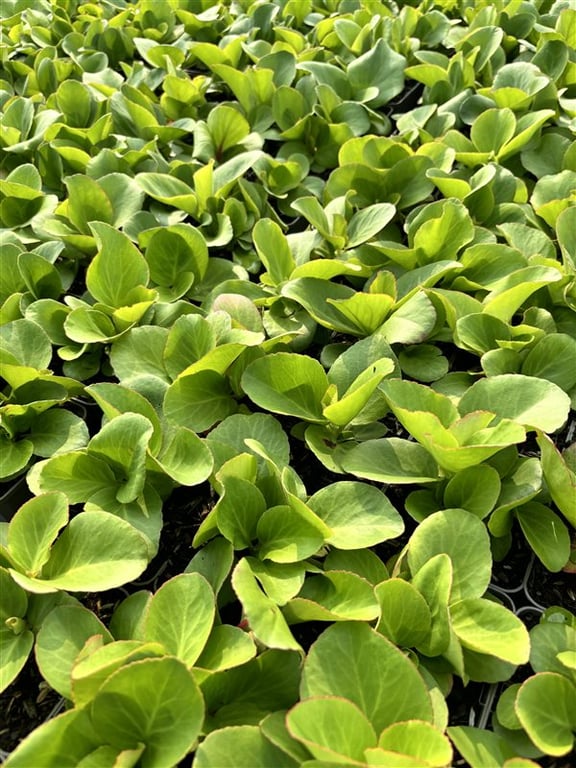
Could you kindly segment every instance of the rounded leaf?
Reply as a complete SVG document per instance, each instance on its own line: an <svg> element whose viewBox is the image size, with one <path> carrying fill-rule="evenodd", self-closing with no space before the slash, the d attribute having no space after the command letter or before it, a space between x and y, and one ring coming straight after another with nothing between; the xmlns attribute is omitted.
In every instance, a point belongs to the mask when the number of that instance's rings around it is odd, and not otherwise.
<svg viewBox="0 0 576 768"><path fill-rule="evenodd" d="M377 739L374 729L364 713L352 702L340 697L315 697L300 702L287 713L286 720L288 730L293 737L304 744L316 759L342 762L342 757L363 762L365 748L376 747Z"/></svg>
<svg viewBox="0 0 576 768"><path fill-rule="evenodd" d="M564 425L570 410L570 397L559 387L550 381L520 374L504 374L482 379L473 384L459 401L458 409L462 415L478 411L490 411L502 419L509 419L532 429L540 429L544 432L553 432Z"/></svg>
<svg viewBox="0 0 576 768"><path fill-rule="evenodd" d="M470 467L459 472L448 482L444 492L444 503L446 508L461 508L473 513L481 519L485 518L493 509L499 497L501 488L500 476L494 467L484 464Z"/></svg>
<svg viewBox="0 0 576 768"><path fill-rule="evenodd" d="M530 638L524 623L505 607L487 599L479 598L463 599L450 607L451 622L454 632L463 646L477 652L495 657L513 664L522 664L528 661L530 650Z"/></svg>
<svg viewBox="0 0 576 768"><path fill-rule="evenodd" d="M410 583L398 578L394 578L383 581L374 588L380 605L381 613L380 619L376 629L398 646L411 647L418 646L424 642L430 633L431 625L431 612L425 599Z"/></svg>
<svg viewBox="0 0 576 768"><path fill-rule="evenodd" d="M120 669L104 683L92 703L92 723L103 743L108 743L117 748L133 747L139 743L146 744L141 760L142 768L172 768L191 750L200 733L204 718L204 702L199 689L191 673L182 662L175 658L166 657L159 659L148 659L132 663Z"/></svg>
<svg viewBox="0 0 576 768"><path fill-rule="evenodd" d="M143 631L144 639L161 643L169 654L174 655L191 668L200 655L209 637L215 615L215 599L213 591L206 579L198 573L190 573L176 576L165 583L155 594L149 603Z"/></svg>
<svg viewBox="0 0 576 768"><path fill-rule="evenodd" d="M358 549L372 546L381 542L401 535L404 529L402 518L383 493L375 487L364 483L345 481L331 484L318 491L308 501L308 505L326 524L332 530L326 542L339 549Z"/></svg>
<svg viewBox="0 0 576 768"><path fill-rule="evenodd" d="M459 509L449 509L432 514L421 523L412 535L408 547L408 564L413 575L437 554L445 553L450 557L453 567L453 577L451 595L452 602L465 598L479 597L484 594L490 582L492 563L489 535L484 524L472 513Z"/></svg>
<svg viewBox="0 0 576 768"><path fill-rule="evenodd" d="M311 647L303 667L300 692L302 699L315 696L340 696L353 702L364 712L377 732L397 721L411 719L433 720L432 704L426 685L412 662L388 640L374 631L366 624L358 622L343 622L335 624L325 631ZM375 674L375 670L386 670L386 674Z"/></svg>
<svg viewBox="0 0 576 768"><path fill-rule="evenodd" d="M101 635L105 643L113 640L107 629L91 611L79 605L63 605L52 610L44 620L37 636L35 651L36 660L42 675L51 686L67 699L72 699L71 680L71 671L77 657L88 639L96 635Z"/></svg>
<svg viewBox="0 0 576 768"><path fill-rule="evenodd" d="M381 733L378 743L379 748L419 758L426 766L432 766L438 768L449 765L452 759L452 747L446 736L441 733L429 723L425 721L411 720L392 724Z"/></svg>
<svg viewBox="0 0 576 768"><path fill-rule="evenodd" d="M261 768L297 768L298 763L285 752L274 745L263 736L260 729L256 726L243 725L221 728L209 734L196 751L193 768Z"/></svg>
<svg viewBox="0 0 576 768"><path fill-rule="evenodd" d="M66 497L62 493L54 492L41 495L31 499L21 506L12 519L8 529L8 550L28 576L35 576L49 558L51 547L60 530L68 521L68 506Z"/></svg>
<svg viewBox="0 0 576 768"><path fill-rule="evenodd" d="M269 355L251 363L244 372L241 383L246 394L260 407L273 412L292 416L314 422L325 422L322 412L322 399L328 387L327 376L321 364L316 360L307 356L281 352Z"/></svg>
<svg viewBox="0 0 576 768"><path fill-rule="evenodd" d="M135 580L145 569L148 564L148 548L146 540L133 526L121 519L106 512L95 511L78 514L69 524L54 545L49 561L43 569L39 582L43 585L69 591L100 591L114 588Z"/></svg>
<svg viewBox="0 0 576 768"><path fill-rule="evenodd" d="M562 675L550 672L543 672L533 676L523 683L518 693L516 701L516 713L522 725L535 745L548 755L559 756L569 754L575 742L573 732L576 728L576 686Z"/></svg>

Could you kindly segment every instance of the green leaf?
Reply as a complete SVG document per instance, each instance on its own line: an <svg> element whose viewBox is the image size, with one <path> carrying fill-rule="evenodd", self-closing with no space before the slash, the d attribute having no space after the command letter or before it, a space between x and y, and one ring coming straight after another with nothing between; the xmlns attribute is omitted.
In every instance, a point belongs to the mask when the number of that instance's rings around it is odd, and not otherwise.
<svg viewBox="0 0 576 768"><path fill-rule="evenodd" d="M301 655L293 651L265 650L254 659L241 666L222 672L216 672L203 681L202 690L206 703L207 711L215 713L214 722L219 727L248 722L252 722L256 713L258 722L268 713L291 707L298 699L298 689L301 665Z"/></svg>
<svg viewBox="0 0 576 768"><path fill-rule="evenodd" d="M11 754L5 764L10 768L26 768L32 764L42 768L78 768L83 758L98 748L98 740L92 732L89 716L86 710L80 710L74 709L47 721L30 733Z"/></svg>
<svg viewBox="0 0 576 768"><path fill-rule="evenodd" d="M2 452L2 464L0 468L0 479L9 479L26 468L34 452L34 447L32 442L28 440L12 441L4 433L0 433L0 448Z"/></svg>
<svg viewBox="0 0 576 768"><path fill-rule="evenodd" d="M70 221L79 232L85 235L91 235L89 222L102 222L109 225L114 225L114 216L111 201L96 181L85 175L77 174L67 178L65 182L68 193L68 216ZM82 85L71 80L68 85Z"/></svg>
<svg viewBox="0 0 576 768"><path fill-rule="evenodd" d="M353 344L345 349L336 359L331 366L328 375L329 382L337 385L339 396L343 396L364 373L374 365L383 363L384 358L390 361L393 365L393 370L397 372L398 368L395 354L386 340L379 334L375 334Z"/></svg>
<svg viewBox="0 0 576 768"><path fill-rule="evenodd" d="M473 384L460 400L458 407L461 414L467 414L479 410L490 411L502 419L509 419L532 429L540 429L544 432L553 432L564 425L570 409L570 397L556 385L548 381L518 374L507 374L481 379Z"/></svg>
<svg viewBox="0 0 576 768"><path fill-rule="evenodd" d="M576 247L574 244L572 234L576 225L576 207L572 206L561 212L556 221L556 229L558 241L562 253L564 266L568 269L576 270Z"/></svg>
<svg viewBox="0 0 576 768"><path fill-rule="evenodd" d="M140 375L154 375L163 380L169 381L163 358L169 332L166 328L150 326L132 328L113 343L110 350L110 361L116 377L121 381Z"/></svg>
<svg viewBox="0 0 576 768"><path fill-rule="evenodd" d="M223 197L236 181L247 172L262 155L261 150L252 150L240 154L223 163L216 168L213 175L213 195ZM253 70L256 75L264 75L264 70L257 71Z"/></svg>
<svg viewBox="0 0 576 768"><path fill-rule="evenodd" d="M168 657L160 659L148 659L135 662L120 669L103 684L92 704L91 717L94 728L99 738L117 748L123 749L141 743L146 747L141 758L142 768L169 768L179 762L192 748L200 733L204 718L204 703L199 689L192 675L178 659Z"/></svg>
<svg viewBox="0 0 576 768"><path fill-rule="evenodd" d="M248 560L251 569L266 594L278 605L283 606L300 591L304 583L306 572L306 563L286 563L264 562L251 556Z"/></svg>
<svg viewBox="0 0 576 768"><path fill-rule="evenodd" d="M19 574L14 574L14 579L32 591L62 589L69 591L101 591L120 586L137 578L148 565L148 550L146 540L134 527L115 516L104 512L93 511L79 514L69 524L53 546L50 557L39 578L28 579Z"/></svg>
<svg viewBox="0 0 576 768"><path fill-rule="evenodd" d="M576 356L576 339L564 333L552 333L542 337L528 352L522 363L521 374L541 378L552 382L568 393L576 384L576 372L572 363Z"/></svg>
<svg viewBox="0 0 576 768"><path fill-rule="evenodd" d="M382 438L384 439L368 440L353 447L345 452L340 459L341 466L346 471L359 477L386 483L420 483L435 482L439 477L437 465L427 451L419 445L413 442L398 438Z"/></svg>
<svg viewBox="0 0 576 768"><path fill-rule="evenodd" d="M9 628L4 626L0 628L0 692L2 692L17 678L27 661L34 644L34 635L31 631L25 630L17 635Z"/></svg>
<svg viewBox="0 0 576 768"><path fill-rule="evenodd" d="M554 672L565 675L569 679L574 681L574 674L562 663L561 656L564 652L572 652L576 642L576 628L567 624L547 622L535 625L530 631L531 644L530 663L535 672Z"/></svg>
<svg viewBox="0 0 576 768"><path fill-rule="evenodd" d="M419 261L424 264L438 260L439 255L444 260L456 259L459 250L473 239L474 231L473 222L465 205L459 201L449 199L427 204L411 219L408 227L409 241L411 245L419 251Z"/></svg>
<svg viewBox="0 0 576 768"><path fill-rule="evenodd" d="M73 504L86 501L94 494L109 487L118 485L116 479L107 463L83 452L70 452L36 463L28 475L28 484L33 493L38 495L44 492L55 491L61 491L67 496L69 503Z"/></svg>
<svg viewBox="0 0 576 768"><path fill-rule="evenodd" d="M375 45L366 53L356 58L348 65L346 73L349 79L350 87L358 100L365 101L373 108L379 107L388 102L401 92L404 86L404 70L406 59L395 51L382 39L378 39ZM382 79L379 74L386 71L386 78Z"/></svg>
<svg viewBox="0 0 576 768"><path fill-rule="evenodd" d="M180 574L164 583L149 602L143 629L144 640L157 642L163 645L167 653L176 657L185 663L187 667L192 667L200 655L210 635L215 614L214 593L205 578L197 573Z"/></svg>
<svg viewBox="0 0 576 768"><path fill-rule="evenodd" d="M83 128L89 126L92 111L93 99L90 89L82 83L75 80L66 80L59 85L55 95L55 98L58 109L66 116L66 124L74 127Z"/></svg>
<svg viewBox="0 0 576 768"><path fill-rule="evenodd" d="M239 111L231 107L224 105L217 105L208 115L207 123L214 145L215 152L219 158L230 148L240 143L247 137L250 132L250 125L242 116Z"/></svg>
<svg viewBox="0 0 576 768"><path fill-rule="evenodd" d="M260 727L263 734L268 740L281 749L288 755L296 760L300 763L307 760L310 756L309 751L299 742L290 735L286 723L286 716L287 712L283 710L278 710L266 716L260 723Z"/></svg>
<svg viewBox="0 0 576 768"><path fill-rule="evenodd" d="M353 215L348 224L347 231L347 248L354 248L368 241L384 228L393 218L396 212L395 206L388 203L378 203L359 210Z"/></svg>
<svg viewBox="0 0 576 768"><path fill-rule="evenodd" d="M339 314L344 316L356 330L357 335L367 336L377 331L382 325L394 303L394 299L386 293L368 293L358 292L346 298L338 299L328 297L327 302L333 305Z"/></svg>
<svg viewBox="0 0 576 768"><path fill-rule="evenodd" d="M340 697L315 697L300 702L286 714L286 722L288 730L292 737L303 743L317 760L327 759L342 762L343 757L355 761L363 761L364 749L376 746L377 738L374 729L364 713L352 702Z"/></svg>
<svg viewBox="0 0 576 768"><path fill-rule="evenodd" d="M111 642L113 638L106 628L92 612L80 605L62 605L52 610L44 620L37 635L35 654L38 665L43 676L52 688L68 699L72 700L71 673L75 660L89 638L100 635L105 643Z"/></svg>
<svg viewBox="0 0 576 768"><path fill-rule="evenodd" d="M372 421L371 417L379 406L382 407L382 400L377 392L378 386L384 377L393 372L394 368L394 362L388 358L384 358L362 373L358 377L340 399L324 408L323 413L333 424L342 427L354 421Z"/></svg>
<svg viewBox="0 0 576 768"><path fill-rule="evenodd" d="M106 679L123 666L142 659L163 656L165 652L162 646L156 643L143 643L138 640L115 641L98 647L96 643L91 647L92 641L99 638L91 638L85 645L74 664L71 675L72 681L72 690L75 707L82 707L91 702Z"/></svg>
<svg viewBox="0 0 576 768"><path fill-rule="evenodd" d="M187 573L198 573L206 578L216 595L219 593L232 567L233 561L233 548L231 544L223 538L219 537L211 541L196 553L184 571Z"/></svg>
<svg viewBox="0 0 576 768"><path fill-rule="evenodd" d="M155 456L160 448L162 439L162 431L158 415L150 401L136 391L118 384L103 382L87 386L85 392L95 400L107 419L111 420L124 413L130 412L144 416L153 425L154 431L149 443L150 449Z"/></svg>
<svg viewBox="0 0 576 768"><path fill-rule="evenodd" d="M488 109L476 118L472 126L470 137L478 152L489 153L490 157L496 156L514 135L516 128L516 119L511 109Z"/></svg>
<svg viewBox="0 0 576 768"><path fill-rule="evenodd" d="M165 417L171 424L199 432L205 431L237 410L237 404L231 394L227 380L223 375L211 370L201 370L195 373L185 374L178 378L166 391L163 408Z"/></svg>
<svg viewBox="0 0 576 768"><path fill-rule="evenodd" d="M427 656L436 656L442 654L448 649L452 635L448 607L452 586L453 572L452 561L447 554L442 553L434 556L421 567L414 575L412 581L413 585L425 599L430 610L430 633L424 640L419 643L418 649Z"/></svg>
<svg viewBox="0 0 576 768"><path fill-rule="evenodd" d="M555 513L545 505L534 501L523 505L516 510L516 516L527 540L531 547L548 571L559 572L568 562L571 550L570 537L567 527Z"/></svg>
<svg viewBox="0 0 576 768"><path fill-rule="evenodd" d="M184 211L192 216L196 216L198 212L198 203L196 195L188 184L175 177L165 173L150 173L146 172L137 174L136 181L146 194L156 200L170 206Z"/></svg>
<svg viewBox="0 0 576 768"><path fill-rule="evenodd" d="M143 745L133 749L119 750L107 745L99 747L90 753L77 764L78 768L132 768L141 756L144 750Z"/></svg>
<svg viewBox="0 0 576 768"><path fill-rule="evenodd" d="M45 458L84 448L89 441L89 431L83 419L64 409L53 408L37 415L33 422L29 435L34 448L34 454Z"/></svg>
<svg viewBox="0 0 576 768"><path fill-rule="evenodd" d="M228 417L212 430L207 439L208 444L214 451L216 455L216 461L215 472L219 469L223 461L218 458L221 454L230 458L239 453L245 452L254 453L245 443L246 439L256 440L265 448L266 452L278 467L283 467L289 465L290 453L290 448L287 436L277 419L269 414L256 413L252 414L235 414ZM259 464L263 464L264 460L260 459Z"/></svg>
<svg viewBox="0 0 576 768"><path fill-rule="evenodd" d="M66 497L61 493L56 492L41 495L30 500L21 506L10 522L8 530L8 550L13 558L17 561L19 567L29 576L36 576L49 559L51 547L59 532L68 522L68 506Z"/></svg>
<svg viewBox="0 0 576 768"><path fill-rule="evenodd" d="M259 554L262 559L268 559L280 563L290 563L299 561L316 554L323 544L325 535L325 527L303 504L298 506L281 505L272 507L265 511L258 520L256 531L257 537L260 543Z"/></svg>
<svg viewBox="0 0 576 768"><path fill-rule="evenodd" d="M108 315L101 311L84 307L78 307L70 312L64 323L64 329L66 334L69 339L80 344L85 344L111 341L117 338L120 334L113 321Z"/></svg>
<svg viewBox="0 0 576 768"><path fill-rule="evenodd" d="M516 701L516 712L522 725L535 745L548 755L557 756L567 755L573 748L576 725L575 715L576 709L576 686L561 675L550 672L541 672L526 680L519 690Z"/></svg>
<svg viewBox="0 0 576 768"><path fill-rule="evenodd" d="M389 344L401 343L406 344L418 344L427 339L436 324L437 316L433 304L423 291L418 291L397 309L392 314L381 327L380 332Z"/></svg>
<svg viewBox="0 0 576 768"><path fill-rule="evenodd" d="M434 513L425 519L413 533L408 546L408 563L411 571L414 575L430 560L436 555L444 553L450 557L453 567L453 576L451 599L453 603L466 598L477 598L484 594L490 581L492 562L489 537L484 524L474 514L458 509L450 509Z"/></svg>
<svg viewBox="0 0 576 768"><path fill-rule="evenodd" d="M274 412L294 416L309 421L322 423L324 419L322 412L322 400L328 387L328 381L324 370L318 361L307 356L281 352L268 355L251 363L242 375L241 386L246 393L258 406Z"/></svg>
<svg viewBox="0 0 576 768"><path fill-rule="evenodd" d="M312 646L304 663L300 692L302 699L319 696L341 696L356 704L367 717L377 733L394 722L411 719L432 720L432 705L426 686L412 662L395 646L364 623L356 622L340 622L328 628ZM374 675L374 669L387 669L387 675Z"/></svg>
<svg viewBox="0 0 576 768"><path fill-rule="evenodd" d="M148 459L179 484L189 486L199 485L209 477L213 469L213 458L207 445L192 431L183 427L178 427L171 430L166 430L165 439L160 452L153 458Z"/></svg>
<svg viewBox="0 0 576 768"><path fill-rule="evenodd" d="M281 287L282 295L291 299L301 305L311 316L317 322L328 328L353 335L368 335L358 327L355 321L350 319L347 314L339 311L336 302L349 299L357 295L352 289L346 286L315 277L302 277L291 280Z"/></svg>
<svg viewBox="0 0 576 768"><path fill-rule="evenodd" d="M399 514L382 492L373 486L357 482L344 481L330 484L313 495L307 502L310 508L331 530L326 542L339 549L347 550L373 546L381 542L401 535L404 529L404 524Z"/></svg>
<svg viewBox="0 0 576 768"><path fill-rule="evenodd" d="M429 344L417 344L408 347L400 352L399 357L400 366L404 374L420 382L429 382L438 380L448 373L449 367L448 359L442 355L441 350L433 345Z"/></svg>
<svg viewBox="0 0 576 768"><path fill-rule="evenodd" d="M214 509L219 530L224 536L238 550L250 548L256 537L257 526L260 519L266 510L266 501L259 489L249 481L238 477L229 476L222 479L224 491Z"/></svg>
<svg viewBox="0 0 576 768"><path fill-rule="evenodd" d="M521 684L512 684L505 689L501 695L497 703L496 714L499 724L510 730L521 730L522 726L515 712L515 700Z"/></svg>
<svg viewBox="0 0 576 768"><path fill-rule="evenodd" d="M205 646L195 663L195 667L217 671L233 668L244 664L256 656L257 650L256 646L248 633L238 627L222 624L213 627Z"/></svg>
<svg viewBox="0 0 576 768"><path fill-rule="evenodd" d="M465 509L483 519L490 513L495 506L501 492L501 483L499 474L492 466L484 465L470 467L459 472L448 482L444 492L444 504L446 508L456 508Z"/></svg>
<svg viewBox="0 0 576 768"><path fill-rule="evenodd" d="M152 597L151 593L145 590L140 590L133 593L120 602L114 611L109 624L111 632L116 640L128 640L135 639L141 641L143 638L143 625L146 614L147 607Z"/></svg>
<svg viewBox="0 0 576 768"><path fill-rule="evenodd" d="M564 170L559 173L545 176L538 180L533 190L530 202L536 214L543 219L551 227L555 227L561 213L570 206L570 201L573 197L576 189L576 172L571 170Z"/></svg>
<svg viewBox="0 0 576 768"><path fill-rule="evenodd" d="M36 299L58 299L63 290L62 280L58 271L47 259L37 253L31 252L24 252L18 255L18 267L28 289Z"/></svg>
<svg viewBox="0 0 576 768"><path fill-rule="evenodd" d="M515 756L514 750L503 739L493 732L488 730L466 726L448 727L448 734L460 753L472 768L493 768L497 765L503 765L507 759Z"/></svg>
<svg viewBox="0 0 576 768"><path fill-rule="evenodd" d="M410 583L398 578L393 578L382 582L375 587L375 592L380 605L381 615L376 629L398 646L411 647L421 646L426 640L431 630L431 613L425 598Z"/></svg>
<svg viewBox="0 0 576 768"><path fill-rule="evenodd" d="M0 605L0 620L3 625L6 620L12 618L22 618L26 615L28 606L28 598L26 592L14 582L6 568L0 567L0 582L2 590L2 602Z"/></svg>
<svg viewBox="0 0 576 768"><path fill-rule="evenodd" d="M541 464L548 489L553 500L566 519L572 526L576 526L576 475L568 465L565 459L556 448L551 438L539 431L536 439L541 451Z"/></svg>
<svg viewBox="0 0 576 768"><path fill-rule="evenodd" d="M452 748L448 739L428 722L415 720L407 722L400 722L389 725L381 734L377 744L380 748L404 755L410 755L415 757L427 766L433 766L437 768L441 768L451 763L452 759Z"/></svg>
<svg viewBox="0 0 576 768"><path fill-rule="evenodd" d="M149 270L145 259L126 236L104 222L93 222L90 226L98 242L99 250L86 271L86 285L92 296L99 302L114 307L120 307L132 304L136 289L147 285L149 280Z"/></svg>
<svg viewBox="0 0 576 768"><path fill-rule="evenodd" d="M200 745L195 755L194 764L195 768L212 768L216 766L220 768L271 768L297 768L299 763L273 744L263 736L258 726L243 725L219 729L210 733Z"/></svg>
<svg viewBox="0 0 576 768"><path fill-rule="evenodd" d="M102 428L90 441L87 449L90 456L94 456L106 462L113 470L118 478L119 484L116 494L117 499L124 504L135 500L143 491L145 479L145 464L147 447L153 432L153 426L146 417L135 413L124 413L106 423Z"/></svg>
<svg viewBox="0 0 576 768"><path fill-rule="evenodd" d="M14 356L19 364L39 370L48 368L52 357L52 347L49 337L42 328L31 320L23 319L19 319L0 325L0 341L3 351L10 353Z"/></svg>
<svg viewBox="0 0 576 768"><path fill-rule="evenodd" d="M176 224L165 228L155 230L147 243L145 254L145 258L150 270L150 278L154 283L162 288L159 292L161 300L173 301L186 293L195 282L200 282L205 275L208 264L208 249L204 238L199 230L187 224Z"/></svg>
<svg viewBox="0 0 576 768"><path fill-rule="evenodd" d="M509 325L490 314L475 312L458 319L456 323L456 331L454 340L458 347L482 354L492 349L498 349L498 341L508 341L511 337Z"/></svg>
<svg viewBox="0 0 576 768"><path fill-rule="evenodd" d="M255 305L252 300L245 296L233 293L220 293L213 302L212 307L212 311L222 311L227 313L232 320L233 328L237 332L234 336L234 338L240 339L242 330L246 332L243 336L248 341L259 337L262 342L264 339L262 320L258 309Z"/></svg>
<svg viewBox="0 0 576 768"><path fill-rule="evenodd" d="M274 285L278 285L289 278L296 265L285 236L276 222L267 218L262 218L257 221L252 233L253 240L259 257L266 269Z"/></svg>
<svg viewBox="0 0 576 768"><path fill-rule="evenodd" d="M300 646L293 636L281 612L276 603L264 594L259 585L247 559L243 557L234 570L232 576L232 585L236 594L242 605L243 611L256 638L270 648L301 650Z"/></svg>
<svg viewBox="0 0 576 768"><path fill-rule="evenodd" d="M164 350L164 366L170 377L174 379L191 364L200 360L216 347L217 341L216 328L200 315L191 314L178 317L172 325L169 331Z"/></svg>
<svg viewBox="0 0 576 768"><path fill-rule="evenodd" d="M309 575L298 595L284 607L283 612L290 624L306 621L344 621L348 620L371 621L379 615L378 603L371 584L364 578L349 572L330 570L323 574Z"/></svg>
<svg viewBox="0 0 576 768"><path fill-rule="evenodd" d="M365 763L369 766L376 766L379 768L419 768L423 765L422 761L417 758L406 755L401 755L397 752L378 748L365 749ZM337 764L324 762L320 763L310 761L304 764L306 768L336 768Z"/></svg>
<svg viewBox="0 0 576 768"><path fill-rule="evenodd" d="M492 289L483 302L483 311L496 317L506 322L510 322L514 314L531 295L543 287L562 280L561 272L555 267L547 267L534 265L515 271L493 284Z"/></svg>
<svg viewBox="0 0 576 768"><path fill-rule="evenodd" d="M506 608L490 600L479 598L468 598L452 604L450 608L452 627L460 642L466 648L504 660L513 664L522 664L528 661L530 646L529 635L522 621Z"/></svg>

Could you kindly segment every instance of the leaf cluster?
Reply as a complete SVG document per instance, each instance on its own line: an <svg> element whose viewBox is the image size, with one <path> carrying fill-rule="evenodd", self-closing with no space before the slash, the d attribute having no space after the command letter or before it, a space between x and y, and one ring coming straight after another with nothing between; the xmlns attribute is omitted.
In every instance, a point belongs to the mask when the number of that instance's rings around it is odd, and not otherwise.
<svg viewBox="0 0 576 768"><path fill-rule="evenodd" d="M0 482L8 484L25 477L31 498L0 526L0 670L2 691L15 681L33 653L44 681L67 701L67 711L37 728L9 755L5 766L175 766L192 753L194 768L329 768L334 765L444 768L453 762L454 746L470 765L527 768L543 757L568 755L576 732L575 619L555 608L531 628L490 592L492 569L520 538L549 574L572 569L576 513L575 409L576 405L576 101L576 12L566 1L332 0L103 0L5 0L2 9L0 236ZM163 516L177 489L209 502L195 528L189 564L150 592L137 583L151 562L169 548ZM453 724L447 700L455 681L502 686L490 730ZM106 622L86 605L85 595L126 588Z"/></svg>

